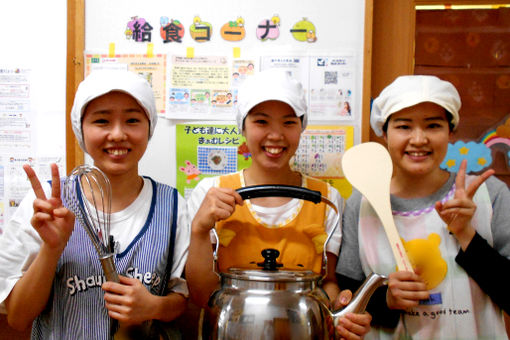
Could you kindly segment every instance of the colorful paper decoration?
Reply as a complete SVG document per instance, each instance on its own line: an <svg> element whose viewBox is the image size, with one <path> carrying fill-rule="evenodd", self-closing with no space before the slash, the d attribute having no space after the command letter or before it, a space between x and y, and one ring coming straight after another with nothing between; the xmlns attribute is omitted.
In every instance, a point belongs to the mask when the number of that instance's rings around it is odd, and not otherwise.
<svg viewBox="0 0 510 340"><path fill-rule="evenodd" d="M440 167L451 172L457 172L463 159L467 159L467 167L466 171L467 173L480 171L486 168L492 164L492 160L491 149L484 144L473 141L468 142L458 141L453 144L449 144L447 154Z"/></svg>
<svg viewBox="0 0 510 340"><path fill-rule="evenodd" d="M212 26L211 24L207 22L203 22L199 16L195 16L193 20L193 24L190 27L190 34L193 39L198 42L205 42L210 41L212 34Z"/></svg>
<svg viewBox="0 0 510 340"><path fill-rule="evenodd" d="M279 36L280 31L279 30L280 23L280 19L278 15L274 15L271 19L265 19L260 22L257 27L256 31L256 35L258 39L262 41L271 40L276 40Z"/></svg>
<svg viewBox="0 0 510 340"><path fill-rule="evenodd" d="M151 37L153 28L146 19L142 18L138 18L138 16L134 16L127 24L125 32L126 39L135 41L136 42L151 42Z"/></svg>
<svg viewBox="0 0 510 340"><path fill-rule="evenodd" d="M168 17L160 17L160 35L163 40L163 43L175 42L182 43L182 38L184 37L185 31L183 24L178 20L173 19L169 20Z"/></svg>
<svg viewBox="0 0 510 340"><path fill-rule="evenodd" d="M481 171L489 167L493 163L492 154L492 148L510 148L510 118L494 129L489 130L481 139L481 142L470 141L468 142L458 141L453 144L449 144L447 154L441 165L441 168L452 172L457 172L463 159L467 159L467 173ZM509 159L510 152L506 152L507 160L507 164Z"/></svg>
<svg viewBox="0 0 510 340"><path fill-rule="evenodd" d="M220 33L223 39L227 41L238 41L243 40L246 34L244 24L244 20L242 17L238 17L235 21L230 21L224 24L221 28Z"/></svg>
<svg viewBox="0 0 510 340"><path fill-rule="evenodd" d="M307 20L307 18L303 18L303 19L295 24L290 31L293 37L297 40L303 42L307 42L312 43L317 40L316 34L316 30L314 24Z"/></svg>

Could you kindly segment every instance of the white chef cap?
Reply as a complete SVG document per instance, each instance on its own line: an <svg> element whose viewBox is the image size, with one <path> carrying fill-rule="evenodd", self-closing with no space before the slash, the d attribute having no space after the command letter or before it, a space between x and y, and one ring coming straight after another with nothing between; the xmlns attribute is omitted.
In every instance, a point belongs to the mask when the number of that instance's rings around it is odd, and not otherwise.
<svg viewBox="0 0 510 340"><path fill-rule="evenodd" d="M157 115L153 91L149 83L141 76L133 72L122 70L97 70L90 73L80 84L77 90L71 112L71 117L72 127L76 138L81 148L86 151L83 139L82 126L82 118L88 103L97 98L112 91L118 91L123 92L133 97L144 110L149 120L149 138L152 136L157 122Z"/></svg>
<svg viewBox="0 0 510 340"><path fill-rule="evenodd" d="M373 102L371 111L370 124L375 133L379 137L383 135L382 129L391 114L395 113L403 109L425 102L432 102L442 107L452 115L451 123L455 131L459 122L459 110L461 106L461 101L458 93L455 87L449 82L442 80L434 76L412 75L410 76L401 76L395 79L391 84L387 86Z"/></svg>
<svg viewBox="0 0 510 340"><path fill-rule="evenodd" d="M240 88L238 93L236 121L240 131L242 132L244 120L251 109L262 102L274 100L283 102L289 105L294 111L297 117L302 117L302 129L305 130L307 123L307 108L305 94L304 90L300 82L293 78L288 71L273 68L258 73L244 81Z"/></svg>

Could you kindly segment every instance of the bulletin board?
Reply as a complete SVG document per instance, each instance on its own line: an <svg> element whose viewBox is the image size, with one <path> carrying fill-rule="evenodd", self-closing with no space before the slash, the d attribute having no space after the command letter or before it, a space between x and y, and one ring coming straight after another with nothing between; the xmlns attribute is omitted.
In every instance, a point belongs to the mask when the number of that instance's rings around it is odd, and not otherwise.
<svg viewBox="0 0 510 340"><path fill-rule="evenodd" d="M355 2L331 0L296 5L295 1L240 1L226 0L212 1L200 0L187 7L185 2L175 6L163 1L142 2L113 0L109 1L90 0L73 2L70 12L69 31L74 33L69 37L68 50L71 64L67 71L75 78L68 77L68 106L78 83L91 68L116 67L111 65L136 55L146 61L164 57L166 63L165 82L168 86L161 91L158 109L160 117L156 130L140 166L140 172L162 182L176 186L182 165L176 162L176 127L180 124L234 124L234 107L229 101L229 96L235 96L234 79L228 79L229 86L220 86L225 73L231 78L236 68L245 71L253 64L255 72L270 67L280 67L289 70L303 82L308 92L311 126L346 126L352 135L353 145L368 140L368 119L370 104L370 80L372 21L373 0ZM216 83L207 88L215 91L206 91L176 79L200 68L200 62L221 73L215 77ZM76 143L67 143L68 155L68 169L79 163L81 155ZM323 86L335 82L335 76L350 80L345 88ZM341 113L340 102L346 102L348 97L350 106ZM266 28L271 25L279 28L278 36L274 38L274 31ZM318 73L321 66L327 66L331 72ZM221 69L222 63L228 66L227 71ZM300 37L298 32L309 32ZM210 40L203 41L208 33Z"/></svg>
<svg viewBox="0 0 510 340"><path fill-rule="evenodd" d="M57 0L52 3L51 10L47 4L36 2L30 3L30 10L27 10L27 2L0 2L0 20L9 32L0 37L0 112L0 236L4 227L13 215L21 201L31 187L21 166L28 163L37 173L41 182L51 179L49 164L56 163L61 173L65 173L66 144L65 139L65 91L66 71L65 66L66 44L66 0ZM45 39L34 38L34 31L32 26L24 24L37 22L41 17L53 17L45 26L47 34Z"/></svg>

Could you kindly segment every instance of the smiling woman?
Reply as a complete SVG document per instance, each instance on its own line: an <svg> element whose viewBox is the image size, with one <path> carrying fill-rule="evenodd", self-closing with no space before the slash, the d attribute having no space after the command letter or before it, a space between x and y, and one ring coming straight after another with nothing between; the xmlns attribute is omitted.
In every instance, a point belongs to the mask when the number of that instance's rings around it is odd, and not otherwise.
<svg viewBox="0 0 510 340"><path fill-rule="evenodd" d="M394 169L390 185L390 199L394 222L414 270L395 271L395 264L386 235L380 221L367 199L355 191L346 204L343 222L343 239L338 268L339 282L359 280L374 272L388 275L388 286L368 311L374 311L373 336L380 338L406 338L412 335L413 339L465 339L482 338L507 339L503 321L503 311L510 310L508 282L495 279L495 273L510 270L510 232L508 228L510 193L507 186L499 180L490 177L495 171L489 170L478 176L466 175L466 161L463 161L456 175L439 168L448 147L449 137L459 124L460 96L453 85L434 76L409 75L399 77L384 89L374 101L371 116L371 125L375 133L386 140Z"/></svg>
<svg viewBox="0 0 510 340"><path fill-rule="evenodd" d="M61 180L55 163L51 168L52 177L51 184L39 181L33 169L27 165L23 167L34 190L24 198L0 239L0 300L6 307L9 324L19 329L33 326L32 339L69 338L68 329L77 329L71 336L77 339L105 339L123 330L137 330L135 338L148 338L149 333L139 334L141 330L155 334L166 333L172 337L179 332L178 327L170 322L183 313L186 306L187 289L185 281L181 278L190 236L185 202L176 189L139 175L138 164L145 151L157 120L153 91L148 82L137 74L126 71L99 70L91 73L78 87L71 115L75 135L82 148L89 153L97 167L108 177L112 190L110 234L115 240L113 260L119 275L119 282L103 280L104 272L97 257L89 258L95 251L80 220L75 218L61 198ZM110 317L129 327L111 327ZM74 318L75 311L80 311L85 317Z"/></svg>
<svg viewBox="0 0 510 340"><path fill-rule="evenodd" d="M133 97L125 93L115 91L97 98L87 105L82 120L82 127L85 148L94 161L95 165L101 168L110 178L121 175L125 178L131 178L138 173L138 163L145 151L149 140L150 126L149 120L144 110Z"/></svg>
<svg viewBox="0 0 510 340"><path fill-rule="evenodd" d="M247 147L252 157L252 164L243 171L217 177L203 179L193 191L188 201L189 215L194 218L191 224L192 234L186 271L191 296L199 305L206 306L210 296L219 285L218 277L212 270L213 257L210 237L211 229L215 228L219 236L218 253L218 267L221 272L227 272L231 267L257 269L257 263L263 261L261 251L270 248L277 249L284 270L309 270L315 273L321 272L324 249L328 259L328 274L321 285L329 296L331 304L338 306L342 295L336 281L334 271L340 240L340 231L334 210L322 203L317 204L287 197L259 197L244 201L235 189L256 185L290 185L319 191L338 207L342 207L342 200L337 190L326 183L292 170L289 163L299 144L301 134L307 124L307 106L303 86L286 71L271 68L247 79L239 90L236 121L246 140ZM371 317L364 312L341 318L336 330L341 337L364 335L368 330ZM324 241L329 233L333 236L325 246ZM216 320L211 316L210 323Z"/></svg>

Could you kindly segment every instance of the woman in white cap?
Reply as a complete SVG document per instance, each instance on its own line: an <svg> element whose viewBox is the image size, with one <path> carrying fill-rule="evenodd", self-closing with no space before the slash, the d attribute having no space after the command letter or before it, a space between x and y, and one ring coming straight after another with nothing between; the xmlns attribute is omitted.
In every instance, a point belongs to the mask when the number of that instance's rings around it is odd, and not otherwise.
<svg viewBox="0 0 510 340"><path fill-rule="evenodd" d="M449 139L459 122L460 97L452 84L433 76L401 76L383 90L373 103L370 122L375 133L384 138L393 163L393 175L390 187L394 219L415 272L398 271L380 221L361 194L356 190L346 203L343 220L343 241L337 269L340 285L361 280L371 272L389 275L389 286L374 295L372 303L367 309L373 316L371 335L375 338L415 339L507 339L501 311L510 309L510 298L507 281L497 274L510 270L510 229L507 224L510 219L510 195L507 185L492 176L494 170L488 170L479 176L466 175L466 160L462 163L457 175L439 168L447 152Z"/></svg>
<svg viewBox="0 0 510 340"><path fill-rule="evenodd" d="M188 262L186 266L186 274L191 296L199 305L205 306L212 292L219 287L219 279L212 270L213 256L210 234L212 227L218 232L220 245L218 256L219 271L226 272L230 267L257 268L256 263L262 262L261 249L272 248L280 251L279 262L288 270L307 269L320 274L324 242L328 233L334 229L335 212L323 203L317 205L311 202L281 197L266 197L244 201L234 189L255 185L292 185L320 191L338 206L342 207L342 199L338 192L327 183L312 178L291 169L289 162L298 147L301 134L307 123L307 108L303 87L285 71L271 69L259 73L245 81L239 90L237 109L237 123L244 136L253 161L247 169L228 175L203 179L197 186L188 200L188 210L190 215L192 232ZM327 246L328 274L323 286L333 304L341 296L347 301L351 296L340 295L334 272L340 241L340 231L338 226ZM357 339L368 331L371 316L366 314L353 314L341 319L337 331L342 338ZM259 235L273 235L263 239ZM292 235L292 240L287 236Z"/></svg>
<svg viewBox="0 0 510 340"><path fill-rule="evenodd" d="M95 165L107 175L112 186L111 234L115 241L115 264L120 277L120 283L106 282L95 251L84 229L62 202L60 189L62 184L56 164L51 165L52 183L40 183L30 166L23 166L34 189L21 203L0 240L0 300L8 315L9 324L20 330L32 325L32 339L110 339L115 330L110 329L110 317L118 320L122 330L149 320L171 321L181 314L186 306L187 286L180 278L184 267L189 241L189 227L184 199L173 188L138 174L138 163L145 151L156 124L157 116L153 92L146 80L136 74L126 71L94 71L79 85L71 114L73 129L81 148L91 156ZM169 282L164 288L162 282Z"/></svg>

